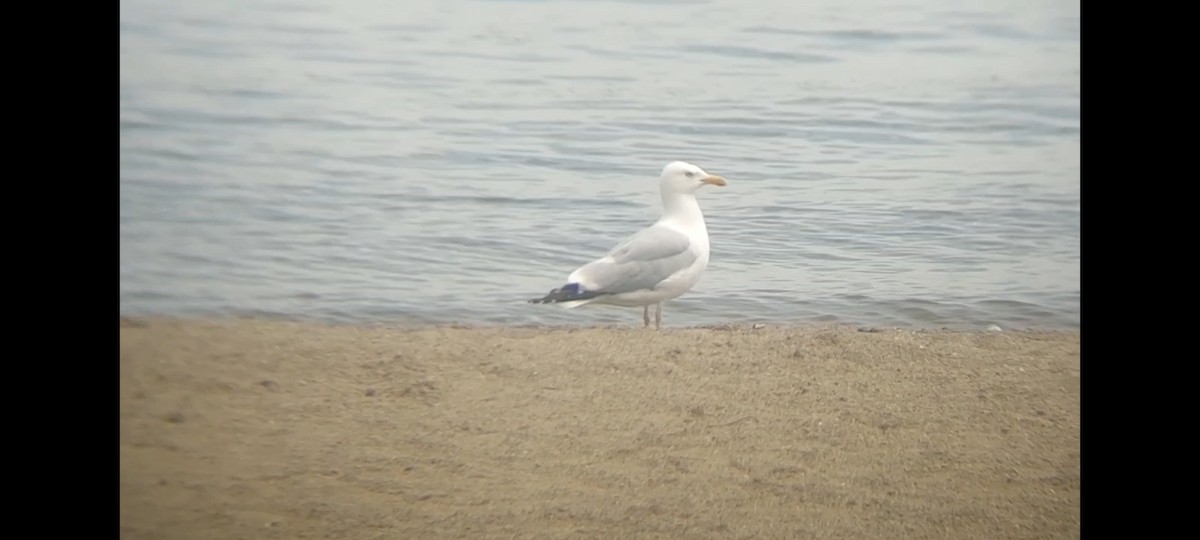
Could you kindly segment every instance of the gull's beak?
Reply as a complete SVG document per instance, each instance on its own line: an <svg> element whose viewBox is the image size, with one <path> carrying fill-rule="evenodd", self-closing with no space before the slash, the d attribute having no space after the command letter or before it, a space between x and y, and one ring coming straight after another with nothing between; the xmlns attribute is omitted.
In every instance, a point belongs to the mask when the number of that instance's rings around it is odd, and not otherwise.
<svg viewBox="0 0 1200 540"><path fill-rule="evenodd" d="M701 184L709 184L717 186L726 186L726 181L723 177L715 175L709 175L701 180Z"/></svg>

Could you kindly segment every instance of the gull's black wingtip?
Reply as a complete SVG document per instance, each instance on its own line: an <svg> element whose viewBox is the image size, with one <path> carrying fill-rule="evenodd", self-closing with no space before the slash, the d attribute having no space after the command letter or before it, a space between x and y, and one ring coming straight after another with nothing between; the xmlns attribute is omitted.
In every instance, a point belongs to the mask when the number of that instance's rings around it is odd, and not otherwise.
<svg viewBox="0 0 1200 540"><path fill-rule="evenodd" d="M553 289L546 295L542 297L528 300L528 303L539 304L545 304L576 301L586 300L601 296L604 294L585 290L577 283L570 283L560 288Z"/></svg>

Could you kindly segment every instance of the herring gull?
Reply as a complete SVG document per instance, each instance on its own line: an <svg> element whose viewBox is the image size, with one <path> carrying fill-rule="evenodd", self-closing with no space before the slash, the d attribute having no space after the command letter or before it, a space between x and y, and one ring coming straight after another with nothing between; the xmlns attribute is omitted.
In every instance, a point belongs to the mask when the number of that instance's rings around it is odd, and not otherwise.
<svg viewBox="0 0 1200 540"><path fill-rule="evenodd" d="M604 256L580 267L568 276L567 283L540 298L528 300L532 303L557 304L568 309L592 303L643 308L644 327L650 327L650 305L656 305L655 328L660 330L663 302L676 298L687 292L697 283L709 260L709 239L703 216L695 195L697 190L705 185L726 186L724 177L709 174L697 166L681 161L675 161L665 166L660 175L659 184L664 213L654 224L623 241Z"/></svg>

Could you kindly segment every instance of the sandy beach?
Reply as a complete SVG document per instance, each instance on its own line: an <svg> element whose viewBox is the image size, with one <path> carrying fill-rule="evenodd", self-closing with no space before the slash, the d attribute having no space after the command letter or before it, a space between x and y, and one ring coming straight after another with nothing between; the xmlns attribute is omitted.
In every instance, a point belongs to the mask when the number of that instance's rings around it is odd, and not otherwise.
<svg viewBox="0 0 1200 540"><path fill-rule="evenodd" d="M1039 539L1080 537L1080 341L1078 332L966 332L871 329L835 326L645 330L633 319L628 327L575 329L343 326L260 320L122 319L120 329L120 520L123 539L208 539L654 538Z"/></svg>

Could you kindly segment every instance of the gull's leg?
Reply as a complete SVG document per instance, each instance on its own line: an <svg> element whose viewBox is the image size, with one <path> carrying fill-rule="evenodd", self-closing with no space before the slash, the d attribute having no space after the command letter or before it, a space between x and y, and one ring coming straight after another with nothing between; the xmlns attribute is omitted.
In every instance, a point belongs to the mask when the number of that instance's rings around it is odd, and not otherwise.
<svg viewBox="0 0 1200 540"><path fill-rule="evenodd" d="M662 304L661 302L656 305L655 325L656 329L660 329L662 317Z"/></svg>
<svg viewBox="0 0 1200 540"><path fill-rule="evenodd" d="M650 322L649 305L644 306L644 311L643 315L644 323L644 327L648 329Z"/></svg>

